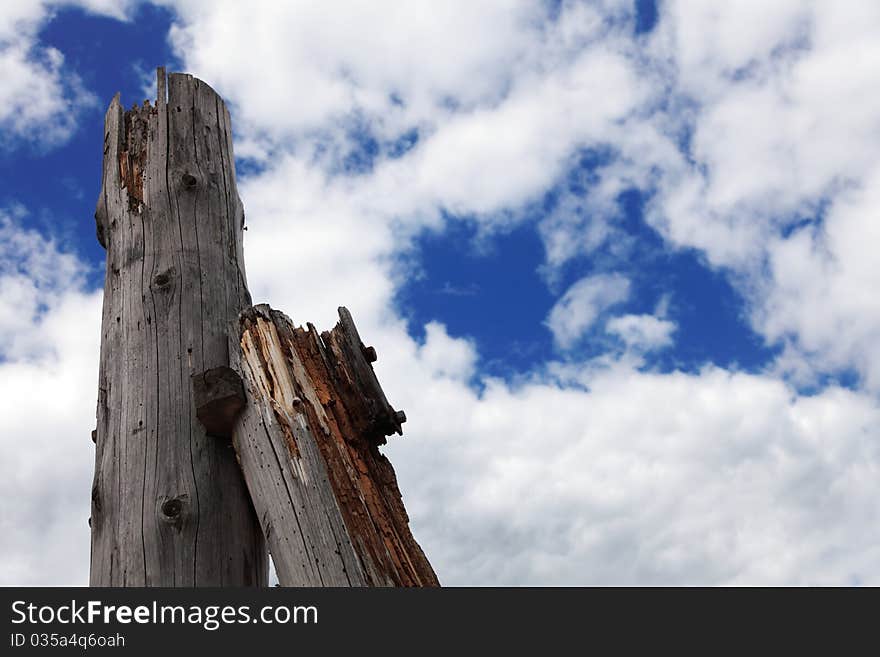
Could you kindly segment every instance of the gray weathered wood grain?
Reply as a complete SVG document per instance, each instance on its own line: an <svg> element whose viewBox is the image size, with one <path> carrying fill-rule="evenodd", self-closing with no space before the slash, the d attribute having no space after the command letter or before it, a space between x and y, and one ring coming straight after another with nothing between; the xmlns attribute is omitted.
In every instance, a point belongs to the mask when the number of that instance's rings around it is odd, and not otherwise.
<svg viewBox="0 0 880 657"><path fill-rule="evenodd" d="M267 558L264 540L230 442L207 436L194 408L191 377L207 370L238 364L237 316L249 303L242 254L243 211L236 189L229 115L222 100L206 84L185 74L170 74L167 82L160 68L157 103L123 111L117 94L106 113L102 186L96 214L98 239L107 250L96 434L96 464L92 495L91 585L174 586L266 585Z"/></svg>
<svg viewBox="0 0 880 657"><path fill-rule="evenodd" d="M233 442L282 586L438 586L433 569L413 537L391 464L378 450L388 433L401 432L401 416L389 405L366 355L373 356L361 342L348 310L340 307L340 323L321 337L311 324L308 331L295 327L285 315L262 304L241 313L241 369L247 402L233 429Z"/></svg>

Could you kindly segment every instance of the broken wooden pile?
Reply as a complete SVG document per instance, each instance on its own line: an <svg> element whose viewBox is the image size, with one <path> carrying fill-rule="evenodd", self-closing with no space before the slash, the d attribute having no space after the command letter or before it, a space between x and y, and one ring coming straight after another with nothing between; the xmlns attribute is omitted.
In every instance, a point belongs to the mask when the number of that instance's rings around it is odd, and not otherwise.
<svg viewBox="0 0 880 657"><path fill-rule="evenodd" d="M421 548L412 537L393 468L378 448L391 433L401 433L405 415L389 405L372 368L376 349L364 346L346 308L339 308L340 322L330 331L319 335L314 326L295 327L287 316L265 304L249 308L240 315L241 377L233 368L218 368L192 377L197 416L216 439L231 438L281 584L323 586L422 586L439 584Z"/></svg>
<svg viewBox="0 0 880 657"><path fill-rule="evenodd" d="M102 586L242 586L267 584L267 543L282 586L438 586L436 575L411 533L393 468L378 448L389 434L400 431L406 416L390 407L374 373L375 350L363 345L348 311L341 307L339 323L329 333L295 327L285 315L266 306L252 306L244 269L243 246L244 212L236 187L230 117L222 100L208 85L188 75L158 72L157 101L124 112L117 94L105 116L102 189L96 214L98 240L107 249L97 415L95 476L92 491L91 584Z"/></svg>

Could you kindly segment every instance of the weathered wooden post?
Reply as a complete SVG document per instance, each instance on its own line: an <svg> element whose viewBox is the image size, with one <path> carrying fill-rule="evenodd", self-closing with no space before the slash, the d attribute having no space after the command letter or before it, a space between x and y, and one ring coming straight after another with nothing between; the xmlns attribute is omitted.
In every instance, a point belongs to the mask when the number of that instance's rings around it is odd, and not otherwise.
<svg viewBox="0 0 880 657"><path fill-rule="evenodd" d="M222 99L206 84L186 74L170 74L167 94L164 68L158 70L158 102L124 112L117 94L105 116L103 184L96 214L98 239L107 251L102 327L96 439L96 465L92 495L91 585L109 586L169 586L266 585L268 573L265 543L230 443L209 437L194 413L191 376L217 367L233 365L238 353L237 316L249 303L242 251L243 209L236 190L230 119Z"/></svg>
<svg viewBox="0 0 880 657"><path fill-rule="evenodd" d="M242 468L272 554L281 585L303 586L439 586L432 567L412 535L393 468L378 448L388 434L401 433L405 415L389 405L370 364L377 359L376 350L363 344L347 309L339 308L340 321L332 330L319 334L310 323L307 330L297 327L282 313L263 305L248 309L241 315L241 367L248 401L232 432Z"/></svg>
<svg viewBox="0 0 880 657"><path fill-rule="evenodd" d="M281 584L307 586L438 586L433 569L412 535L392 466L377 449L391 432L400 432L406 416L390 407L372 369L376 350L363 345L348 311L340 308L340 324L323 334L294 327L286 316L265 306L252 307L245 279L242 247L243 211L236 189L230 122L224 103L210 87L186 74L171 74L166 102L164 69L158 69L158 103L123 111L117 94L106 115L102 190L96 215L98 238L107 251L99 384L96 468L92 496L91 585L168 586L266 585L268 542Z"/></svg>

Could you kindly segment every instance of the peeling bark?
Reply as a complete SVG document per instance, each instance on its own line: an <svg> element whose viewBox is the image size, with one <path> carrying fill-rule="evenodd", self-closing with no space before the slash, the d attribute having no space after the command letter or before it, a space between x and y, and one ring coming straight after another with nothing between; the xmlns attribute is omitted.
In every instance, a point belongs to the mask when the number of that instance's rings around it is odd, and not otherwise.
<svg viewBox="0 0 880 657"><path fill-rule="evenodd" d="M296 328L284 314L263 305L244 310L240 319L241 370L248 402L233 432L233 443L282 585L295 586L436 586L440 584L424 553L413 538L393 468L378 449L391 433L400 433L406 416L390 407L370 363L376 360L375 350L362 344L348 310L339 308L340 322L330 331L319 335L312 324Z"/></svg>

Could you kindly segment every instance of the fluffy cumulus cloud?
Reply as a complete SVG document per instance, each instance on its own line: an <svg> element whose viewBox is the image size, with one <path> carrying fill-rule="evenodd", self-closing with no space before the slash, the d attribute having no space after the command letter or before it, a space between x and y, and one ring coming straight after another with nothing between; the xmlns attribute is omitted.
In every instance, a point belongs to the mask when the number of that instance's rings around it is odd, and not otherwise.
<svg viewBox="0 0 880 657"><path fill-rule="evenodd" d="M606 14L625 14L629 3L572 4L554 21L547 6L535 2L436 3L424 2L372 4L359 9L346 5L311 2L280 3L255 14L236 1L177 3L180 21L170 35L188 69L212 83L239 108L242 152L275 164L291 157L332 170L358 139L375 139L380 156L373 176L358 188L360 213L375 209L384 215L420 221L438 207L459 213L474 213L491 220L543 192L564 170L575 147L607 138L620 117L632 111L646 91L625 51L629 45L607 26ZM230 56L230 33L234 25L236 41L249 44L248 57ZM389 156L414 137L415 145L400 159ZM255 76L254 61L267 67Z"/></svg>
<svg viewBox="0 0 880 657"><path fill-rule="evenodd" d="M839 584L880 582L876 501L880 469L880 318L872 253L880 201L880 95L877 90L879 11L866 2L663 2L654 31L635 36L631 2L330 3L163 0L175 14L169 38L185 68L209 82L231 101L238 153L253 164L239 182L249 221L245 247L251 291L300 321L328 327L344 303L379 353L378 374L392 402L408 411L407 437L388 444L415 531L445 584ZM0 229L15 249L0 252L0 320L3 394L2 441L29 444L3 463L5 493L24 500L20 509L2 508L3 582L82 582L87 564L87 526L99 298L80 283L83 264L6 213ZM560 293L546 320L563 357L504 381L481 373L478 341L449 332L440 316L413 334L394 298L412 270L400 264L422 230L442 231L450 215L468 218L490 240L494 230L533 220L535 206L552 191L557 202L532 225L546 247L545 279L555 286L565 265L605 247L601 266ZM645 194L645 218L669 250L692 249L737 286L752 327L782 354L762 373L732 372L710 364L695 372L657 372L644 368L643 354L674 344L675 313L615 314L640 282L626 259L633 238L620 220L619 194L632 187ZM626 346L582 362L571 347L592 330L613 336ZM854 390L826 384L808 397L796 391L842 369L862 374ZM18 50L51 84L54 65L30 36ZM586 184L560 189L586 151L597 156ZM91 2L91 9L125 17L125 4ZM47 5L37 4L23 24L38 24ZM0 127L8 137L18 128L0 109ZM60 554L75 542L80 552Z"/></svg>
<svg viewBox="0 0 880 657"><path fill-rule="evenodd" d="M873 398L834 388L816 397L798 398L782 382L711 368L699 374L648 375L620 365L585 378L581 367L575 374L590 391L541 379L516 387L491 381L481 397L448 381L427 377L416 386L395 388L395 397L416 409L407 426L410 438L397 442L392 450L415 529L445 582L461 584L840 584L877 582L876 476L880 470L880 412Z"/></svg>
<svg viewBox="0 0 880 657"><path fill-rule="evenodd" d="M658 59L668 65L678 101L690 110L655 120L683 142L681 158L662 158L656 163L663 171L651 215L653 224L674 244L701 249L713 264L734 270L750 303L752 325L768 339L786 345L781 368L806 380L841 369L854 368L875 393L880 381L876 343L880 315L869 291L877 281L868 245L876 233L878 167L880 163L880 94L872 80L880 63L880 46L874 36L880 28L880 7L874 3L848 2L776 2L769 6L759 3L669 2L651 46Z"/></svg>

